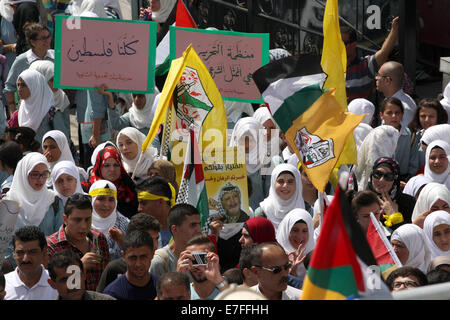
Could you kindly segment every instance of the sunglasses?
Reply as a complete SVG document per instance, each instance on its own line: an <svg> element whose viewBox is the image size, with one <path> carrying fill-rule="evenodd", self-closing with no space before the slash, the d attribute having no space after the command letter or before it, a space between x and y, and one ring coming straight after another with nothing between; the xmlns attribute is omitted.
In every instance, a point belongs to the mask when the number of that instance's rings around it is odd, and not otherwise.
<svg viewBox="0 0 450 320"><path fill-rule="evenodd" d="M384 173L380 171L377 170L372 173L372 177L376 178L377 179L381 179L383 176L386 181L394 181L394 180L396 176L395 174L390 172L388 173Z"/></svg>
<svg viewBox="0 0 450 320"><path fill-rule="evenodd" d="M260 268L273 273L273 274L277 274L281 272L284 268L284 270L289 270L292 266L293 265L289 262L282 266L277 266L270 268L271 267L258 266L254 266Z"/></svg>

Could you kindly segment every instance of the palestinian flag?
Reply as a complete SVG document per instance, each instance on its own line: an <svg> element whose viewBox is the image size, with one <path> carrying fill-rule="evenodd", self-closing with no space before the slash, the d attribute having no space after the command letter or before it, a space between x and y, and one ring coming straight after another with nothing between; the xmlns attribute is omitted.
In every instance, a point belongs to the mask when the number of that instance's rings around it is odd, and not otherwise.
<svg viewBox="0 0 450 320"><path fill-rule="evenodd" d="M323 192L326 185L344 147L347 138L362 120L363 116L345 112L337 101L334 95L334 89L324 90L323 85L327 76L322 70L319 56L309 55L298 55L277 60L262 67L253 74L253 78L261 93L264 100L268 106L275 121L285 135L289 144L296 153L310 180L319 191Z"/></svg>
<svg viewBox="0 0 450 320"><path fill-rule="evenodd" d="M203 229L209 215L208 201L205 183L204 173L202 165L202 159L199 151L197 139L196 139L193 125L189 128L190 134L186 154L181 182L176 203L186 203L190 204L198 209L200 213L201 225Z"/></svg>
<svg viewBox="0 0 450 320"><path fill-rule="evenodd" d="M302 300L337 300L360 296L365 296L371 294L389 292L386 286L379 276L370 273L369 267L377 264L360 226L352 213L349 200L338 185L335 195L326 212L320 234L312 255L307 274L305 277L302 289Z"/></svg>
<svg viewBox="0 0 450 320"><path fill-rule="evenodd" d="M387 278L384 275L388 274L396 268L402 266L402 265L394 251L382 228L382 227L373 214L372 212L370 215L371 220L369 226L366 236L367 240L381 272L383 273L384 278Z"/></svg>
<svg viewBox="0 0 450 320"><path fill-rule="evenodd" d="M170 33L169 29L164 37L158 45L156 51L155 76L161 76L167 74L170 68ZM193 28L198 28L197 25L188 10L185 6L182 0L179 0L177 4L176 11L176 20L174 25L178 27Z"/></svg>

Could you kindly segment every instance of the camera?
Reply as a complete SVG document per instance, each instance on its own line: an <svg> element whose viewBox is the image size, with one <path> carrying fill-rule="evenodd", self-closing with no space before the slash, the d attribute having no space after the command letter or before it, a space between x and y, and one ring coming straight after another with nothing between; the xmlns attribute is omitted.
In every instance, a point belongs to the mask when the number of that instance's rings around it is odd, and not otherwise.
<svg viewBox="0 0 450 320"><path fill-rule="evenodd" d="M206 257L207 253L205 252L195 252L197 253L192 253L193 259L192 261L193 265L206 265L208 264L207 255Z"/></svg>

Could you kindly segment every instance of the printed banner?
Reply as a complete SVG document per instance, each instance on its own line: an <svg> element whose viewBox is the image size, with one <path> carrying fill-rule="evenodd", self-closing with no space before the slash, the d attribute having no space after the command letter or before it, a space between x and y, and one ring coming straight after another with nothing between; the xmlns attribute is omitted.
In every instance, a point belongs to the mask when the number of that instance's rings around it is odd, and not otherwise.
<svg viewBox="0 0 450 320"><path fill-rule="evenodd" d="M55 69L54 86L58 88L77 89L92 89L104 83L112 91L116 91L140 93L152 93L154 89L154 77L156 46L156 22L95 18L78 17L57 15L56 19L55 50Z"/></svg>
<svg viewBox="0 0 450 320"><path fill-rule="evenodd" d="M229 31L208 30L187 28L183 28L170 26L170 41L171 59L175 59L182 56L185 49L191 44L207 68L218 88L222 96L223 100L231 100L255 103L263 103L261 95L252 78L253 72L269 62L269 34L255 33L241 33Z"/></svg>
<svg viewBox="0 0 450 320"><path fill-rule="evenodd" d="M225 149L218 149L209 156L203 156L203 166L209 206L210 216L223 216L224 223L239 223L244 222L250 218L247 178L247 174L244 155L238 155L237 147L228 147ZM216 158L216 154L221 156Z"/></svg>

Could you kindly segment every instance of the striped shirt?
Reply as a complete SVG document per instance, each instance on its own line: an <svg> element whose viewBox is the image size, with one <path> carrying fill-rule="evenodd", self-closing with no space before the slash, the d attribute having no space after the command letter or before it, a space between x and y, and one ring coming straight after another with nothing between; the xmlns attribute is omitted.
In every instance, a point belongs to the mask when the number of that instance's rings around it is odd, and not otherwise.
<svg viewBox="0 0 450 320"><path fill-rule="evenodd" d="M362 98L369 99L371 95L375 92L375 76L377 71L379 67L376 60L375 55L371 55L364 57L358 57L353 60L347 67L346 76L346 90L348 103L349 102L354 99L358 98Z"/></svg>

